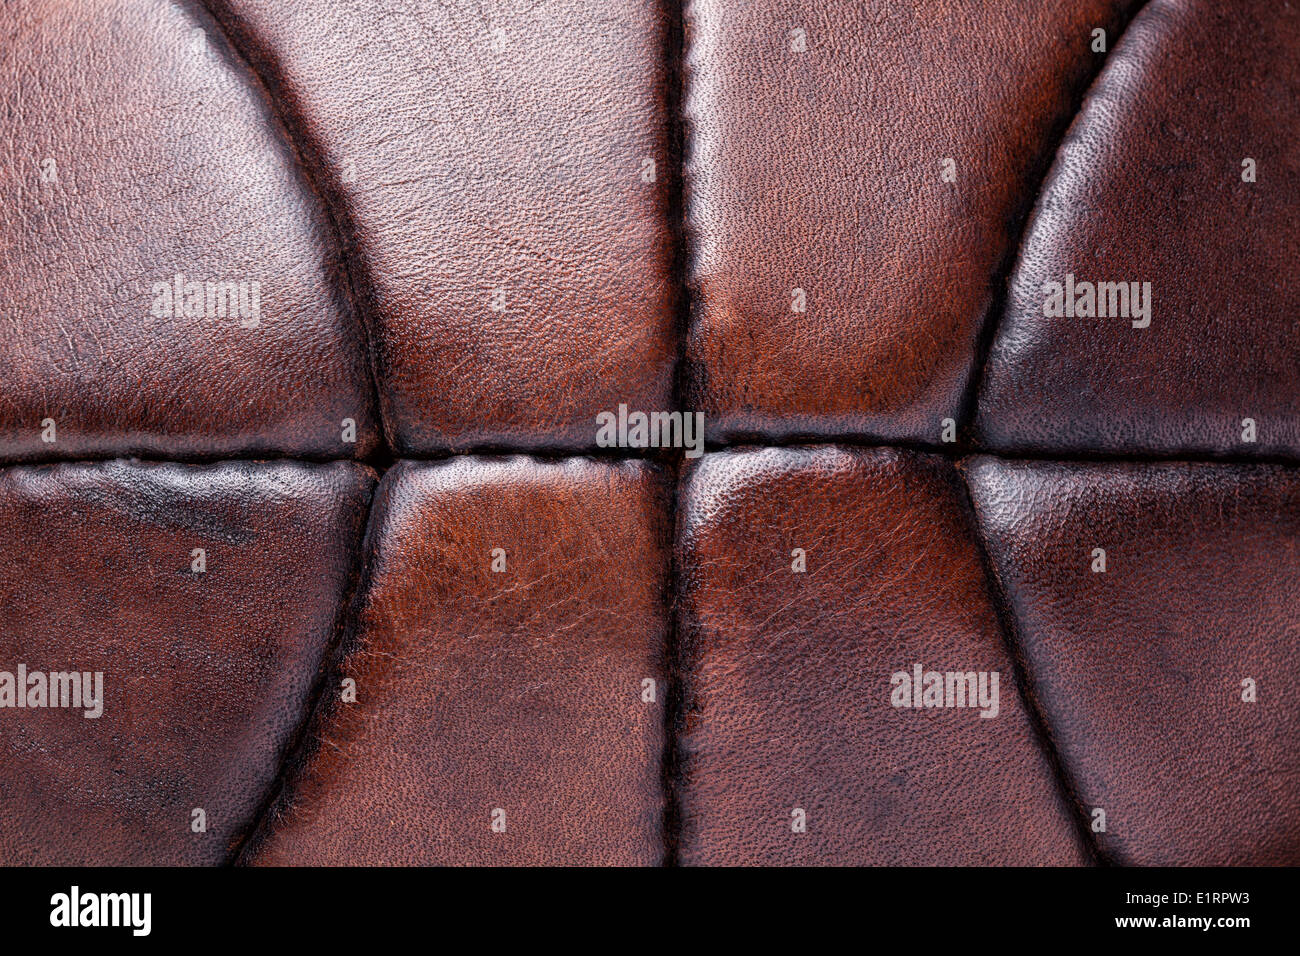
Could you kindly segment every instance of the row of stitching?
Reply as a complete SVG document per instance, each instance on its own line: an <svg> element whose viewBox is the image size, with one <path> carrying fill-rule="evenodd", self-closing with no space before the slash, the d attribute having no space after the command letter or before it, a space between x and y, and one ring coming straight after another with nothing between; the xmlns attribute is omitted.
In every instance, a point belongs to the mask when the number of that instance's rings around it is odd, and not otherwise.
<svg viewBox="0 0 1300 956"><path fill-rule="evenodd" d="M348 305L352 321L357 324L366 348L373 410L378 420L381 449L377 454L382 460L391 460L391 416L386 413L376 343L376 323L368 304L374 301L373 286L365 256L355 255L352 238L356 232L341 183L337 182L324 158L325 153L292 106L296 99L280 80L283 71L271 52L256 41L225 0L192 0L196 7L203 12L234 55L242 62L253 81L262 91L270 113L297 160L307 188L315 195L326 217L337 254L339 274L335 286Z"/></svg>
<svg viewBox="0 0 1300 956"><path fill-rule="evenodd" d="M964 469L959 464L956 469L961 488L962 510L978 555L985 580L985 590L995 614L1005 649L1011 662L1017 690L1037 742L1057 784L1059 796L1069 815L1080 844L1094 863L1110 864L1099 842L1086 823L1085 807L1078 794L1077 785L1067 769L1053 738L1050 725L1039 704L1039 698L1026 661L1016 615L990 555L990 545L974 504L973 494Z"/></svg>
<svg viewBox="0 0 1300 956"><path fill-rule="evenodd" d="M347 302L352 320L357 323L367 351L373 410L378 419L380 449L370 462L379 473L362 518L346 590L340 597L331 636L302 715L281 754L279 764L247 829L231 846L226 865L246 864L285 804L314 749L314 729L328 718L334 698L327 693L356 637L361 603L367 586L371 540L385 469L392 462L391 441L384 405L376 354L374 321L365 304L372 301L370 278L363 258L354 256L348 237L355 233L339 184L332 182L320 149L287 104L294 102L278 79L282 72L246 31L224 0L195 0L232 52L242 61L254 83L262 89L271 114L298 161L306 186L315 194L327 218L338 257L339 274L336 286Z"/></svg>
<svg viewBox="0 0 1300 956"><path fill-rule="evenodd" d="M985 448L898 442L880 442L843 436L782 441L706 443L705 454L716 454L741 449L790 447L794 448L824 445L864 448L889 448L910 450L959 462L969 458L984 456L1006 461L1035 461L1069 463L1142 465L1147 464L1179 464L1248 467L1268 466L1300 468L1300 459L1284 455L1142 454L1104 453L1007 453ZM256 454L242 455L176 455L162 456L110 454L102 456L84 456L25 458L0 461L0 469L57 465L94 464L107 461L135 461L147 463L210 464L227 461L272 462L294 462L306 464L325 464L341 461L371 466L381 476L396 460L437 461L460 457L496 457L522 455L543 462L583 457L610 461L662 459L660 450L593 449L534 449L518 446L485 446L461 451L423 455L405 454L391 462L383 461Z"/></svg>
<svg viewBox="0 0 1300 956"><path fill-rule="evenodd" d="M1015 610L995 568L964 469L958 464L957 469L964 491L964 509L984 572L987 593L994 609L1005 647L1013 666L1017 688L1043 754L1056 781L1060 798L1068 811L1079 840L1095 863L1111 864L1099 841L1086 822L1085 809L1075 782L1061 756L1026 663ZM1024 243L1048 184L1052 181L1066 135L1081 113L1089 92L1105 72L1116 50L1122 50L1124 36L1150 0L1144 0L1132 11L1116 39L1083 88L1054 142L1055 146L1036 186L1032 205L1022 214L996 279L996 295L982 323L958 421L964 442L967 438L976 414L979 392L996 335L1006 311L1010 275L1022 257Z"/></svg>
<svg viewBox="0 0 1300 956"><path fill-rule="evenodd" d="M672 282L677 333L672 388L673 408L683 409L683 366L692 308L689 278L691 263L686 210L687 124L683 103L686 85L686 21L685 0L663 0L664 22L665 113L667 124L669 167L667 206L673 245ZM681 737L686 704L682 668L679 598L680 570L677 560L677 526L680 489L685 466L684 450L676 451L666 526L668 530L664 666L668 679L664 718L665 733L662 760L664 866L678 866L681 840Z"/></svg>
<svg viewBox="0 0 1300 956"><path fill-rule="evenodd" d="M1122 44L1128 29L1145 8L1149 0L1139 0L1128 12L1113 43L1099 60L1091 74L1073 95L1071 108L1058 119L1055 136L1048 137L1055 147L1044 153L1037 176L1032 178L1036 185L1015 220L1010 239L1001 264L993 279L993 297L980 324L972 362L957 419L962 442L967 442L976 415L979 393L996 336L1006 312L1010 278L1021 259L1023 245L1036 216L1046 187L1052 182L1061 149L1073 125L1077 120L1091 91Z"/></svg>

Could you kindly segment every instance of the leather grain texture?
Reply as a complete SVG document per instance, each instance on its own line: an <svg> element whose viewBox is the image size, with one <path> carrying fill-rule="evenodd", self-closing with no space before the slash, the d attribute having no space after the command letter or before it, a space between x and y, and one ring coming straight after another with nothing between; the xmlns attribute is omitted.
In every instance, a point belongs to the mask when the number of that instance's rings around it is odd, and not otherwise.
<svg viewBox="0 0 1300 956"><path fill-rule="evenodd" d="M973 495L999 576L1014 611L1036 697L1084 804L1104 810L1106 829L1096 837L1105 857L1129 865L1282 865L1300 860L1300 710L1295 705L1293 680L1300 644L1296 583L1300 580L1300 475L1294 467L1173 463L1098 465L976 459L969 467ZM1095 571L1094 547L1105 549L1106 571Z"/></svg>
<svg viewBox="0 0 1300 956"><path fill-rule="evenodd" d="M398 454L500 447L580 450L595 446L594 416L623 402L642 410L668 407L676 345L667 184L671 177L663 54L667 16L656 4L630 0L564 0L560 2L467 4L257 0L213 0L213 10L292 113L346 219L348 246L371 323L390 443Z"/></svg>
<svg viewBox="0 0 1300 956"><path fill-rule="evenodd" d="M606 463L577 458L549 464L518 456L498 459L462 458L430 465L400 464L388 473L376 507L367 559L369 579L359 611L359 635L338 673L356 683L356 703L345 703L337 687L325 692L336 701L318 724L303 781L288 794L254 860L264 864L406 864L410 865L653 864L662 860L665 598L668 571L667 488L661 469L643 462ZM656 685L647 701L645 680Z"/></svg>
<svg viewBox="0 0 1300 956"><path fill-rule="evenodd" d="M84 706L0 710L0 860L9 865L172 865L224 863L255 819L279 772L281 757L298 728L356 570L356 545L375 478L369 468L351 463L182 465L111 462L0 469L0 591L0 671L13 675L21 664L29 674L101 673L99 716ZM204 810L204 830L196 833L194 809ZM203 549L203 570L196 573L194 549ZM22 688L31 703L39 701L34 685Z"/></svg>
<svg viewBox="0 0 1300 956"><path fill-rule="evenodd" d="M991 354L976 425L985 447L1014 451L1300 456L1300 273L1295 252L1300 246L1300 124L1292 104L1300 102L1300 7L1260 2L1224 4L1152 0L1126 33L1065 140L1039 204L1012 279L1009 303ZM1043 282L1065 282L1068 274L1083 282L1150 282L1149 325L1139 328L1124 317L1044 317Z"/></svg>
<svg viewBox="0 0 1300 956"><path fill-rule="evenodd" d="M0 101L6 121L0 153L0 457L7 461L137 454L163 458L211 458L263 454L328 458L365 457L380 439L363 329L336 281L340 255L325 212L255 78L237 61L206 14L159 0L24 0L5 5L0 61ZM237 314L228 294L209 295L208 283L244 283L245 311ZM355 423L356 442L344 441L345 418ZM175 289L181 275L181 301L154 288Z"/></svg>
<svg viewBox="0 0 1300 956"><path fill-rule="evenodd" d="M694 245L690 281L694 304L687 353L687 401L705 411L711 439L721 440L852 435L939 443L944 418L960 419L980 329L993 301L1002 262L1013 254L1018 224L1078 96L1103 59L1088 44L1094 27L1115 33L1131 3L1114 0L1012 0L995 4L917 0L865 4L855 0L760 2L691 0L687 5L688 224Z"/></svg>
<svg viewBox="0 0 1300 956"><path fill-rule="evenodd" d="M1078 864L1086 857L1018 694L954 469L942 459L889 450L823 448L747 450L707 456L687 477L681 490L679 548L685 706L680 784L683 864L803 865ZM919 665L927 672L998 673L998 708L987 718L975 707L939 709L893 706L891 676ZM795 832L799 812L806 830Z"/></svg>
<svg viewBox="0 0 1300 956"><path fill-rule="evenodd" d="M1300 9L1275 0L482 0L0 0L0 864L353 865L1299 864L1300 488L1300 234ZM1045 315L1045 282L1150 283L1150 316ZM103 672L103 709L16 704L30 675ZM670 432L602 440L597 415L701 412L707 447Z"/></svg>

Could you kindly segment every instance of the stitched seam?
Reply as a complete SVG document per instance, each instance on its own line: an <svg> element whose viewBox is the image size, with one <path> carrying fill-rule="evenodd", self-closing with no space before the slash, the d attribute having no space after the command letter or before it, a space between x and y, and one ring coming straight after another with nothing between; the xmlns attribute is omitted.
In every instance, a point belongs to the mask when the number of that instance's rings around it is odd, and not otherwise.
<svg viewBox="0 0 1300 956"><path fill-rule="evenodd" d="M595 448L541 449L518 446L486 446L453 452L403 455L386 464L366 459L254 454L244 455L157 455L116 454L0 460L0 469L52 467L59 465L88 465L111 461L184 464L211 464L229 462L327 464L338 462L367 465L382 477L396 461L432 462L461 457L525 456L540 461L555 461L580 457L606 461L653 460L672 466L682 455L678 452L666 455L662 449L635 450ZM1193 464L1250 467L1268 466L1300 469L1300 459L1282 455L1144 454L1136 453L1003 453L978 447L963 449L957 445L934 446L922 443L881 442L838 436L826 436L787 441L765 441L705 444L707 455L745 449L778 448L802 448L826 445L852 448L909 450L958 462L977 455L1009 462L1032 461L1108 465Z"/></svg>
<svg viewBox="0 0 1300 956"><path fill-rule="evenodd" d="M687 122L683 105L686 88L686 0L662 0L665 21L663 50L669 179L667 185L667 216L673 245L672 290L676 332L676 351L672 375L672 407L687 413L684 403L684 363L693 305L689 279L691 268L691 242L686 212ZM684 449L675 449L672 457L671 484L667 498L667 574L664 609L666 626L664 662L668 683L664 701L664 744L661 773L664 806L662 829L664 844L663 866L679 866L681 839L681 731L685 704L678 602L681 574L677 556L679 497L685 462Z"/></svg>
<svg viewBox="0 0 1300 956"><path fill-rule="evenodd" d="M360 612L370 584L378 499L387 487L380 476L372 488L361 524L361 534L349 573L348 583L340 597L331 639L327 646L298 725L283 749L277 769L250 824L233 844L225 862L226 866L246 866L267 838L269 829L281 816L318 746L319 734L312 732L326 725L339 703L339 695L328 693L328 688L338 686L343 664L358 640Z"/></svg>
<svg viewBox="0 0 1300 956"><path fill-rule="evenodd" d="M1017 218L1012 239L994 276L993 297L981 323L967 382L957 417L959 435L965 444L973 427L978 408L978 401L996 335L1005 318L1011 275L1023 259L1023 245L1037 216L1044 195L1054 179L1062 149L1070 131L1081 116L1092 90L1121 46L1129 28L1151 0L1141 0L1121 22L1119 30L1089 79L1081 84L1073 99L1073 108L1063 115L1068 122L1058 121L1056 135L1049 137L1057 144L1046 156L1031 203L1026 204Z"/></svg>
<svg viewBox="0 0 1300 956"><path fill-rule="evenodd" d="M294 100L276 79L280 72L276 63L267 56L258 56L245 28L224 0L189 0L193 5L206 14L230 52L242 63L252 81L264 94L267 108L294 156L306 186L315 196L325 216L337 255L339 275L333 285L344 297L364 340L367 353L372 405L379 430L379 447L375 454L390 461L393 443L380 380L373 315L363 303L371 302L373 285L364 259L353 255L353 244L348 238L356 233L350 213L341 198L346 194L334 180L322 158L325 152L287 104Z"/></svg>
<svg viewBox="0 0 1300 956"><path fill-rule="evenodd" d="M317 197L335 246L339 273L332 284L348 303L351 320L356 323L366 348L372 409L378 424L378 442L368 461L378 474L368 499L347 585L339 601L331 637L301 717L282 753L277 770L269 781L262 803L239 838L233 844L225 862L229 866L242 864L257 847L287 795L288 776L298 776L313 748L310 731L335 699L326 692L356 638L361 600L370 575L367 558L383 476L393 461L391 436L379 379L373 316L361 303L371 300L372 283L363 261L354 257L348 237L355 232L338 184L333 182L322 159L323 151L286 105L292 99L275 79L279 74L276 64L256 55L242 24L222 0L192 0L197 8L207 15L232 55L242 62L252 82L262 90L270 114L296 160L305 186Z"/></svg>
<svg viewBox="0 0 1300 956"><path fill-rule="evenodd" d="M964 467L959 462L955 467L960 483L962 508L983 572L988 597L995 614L1004 645L1011 662L1017 690L1036 739L1056 783L1063 808L1068 813L1080 844L1093 864L1110 865L1110 861L1086 823L1087 815L1085 805L1079 796L1077 787L1061 756L1052 734L1051 725L1039 706L1035 683L1024 652L1016 615L1003 582L992 560L987 539Z"/></svg>

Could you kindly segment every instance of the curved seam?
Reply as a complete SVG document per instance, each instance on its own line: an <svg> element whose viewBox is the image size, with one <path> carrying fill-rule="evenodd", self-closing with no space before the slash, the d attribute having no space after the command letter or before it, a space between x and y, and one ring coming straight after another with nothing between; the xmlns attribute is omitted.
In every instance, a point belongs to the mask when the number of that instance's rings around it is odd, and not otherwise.
<svg viewBox="0 0 1300 956"><path fill-rule="evenodd" d="M980 562L986 589L1012 667L1018 694L1040 748L1057 786L1058 796L1070 818L1080 846L1092 864L1111 865L1111 861L1086 823L1085 805L1079 796L1077 785L1066 766L1052 735L1052 727L1039 705L1032 674L1028 666L1014 610L992 559L969 481L962 466L958 463L954 468L964 493L960 496L964 515Z"/></svg>
<svg viewBox="0 0 1300 956"><path fill-rule="evenodd" d="M349 212L336 197L343 195L337 184L328 183L320 147L284 105L285 92L273 79L276 72L254 56L252 50L236 39L245 37L233 12L222 3L223 18L214 6L223 0L191 0L209 18L230 53L241 61L253 83L261 88L269 114L294 158L304 186L315 196L326 219L337 256L339 274L331 285L342 295L366 345L372 407L378 429L377 447L370 454L378 476L367 500L347 585L339 597L330 641L326 644L315 680L308 693L302 715L281 752L276 772L270 777L263 798L241 834L232 842L224 865L240 865L259 846L288 790L289 777L300 773L311 744L310 731L328 708L327 687L354 641L358 627L359 604L368 578L368 552L376 506L385 472L393 459L393 446L378 373L374 318L363 304L363 291L373 288L363 262L353 260Z"/></svg>
<svg viewBox="0 0 1300 956"><path fill-rule="evenodd" d="M1069 115L1069 120L1063 127L1033 194L1033 200L1022 215L1012 243L1008 245L1002 265L994 273L993 296L980 327L968 379L957 415L958 433L964 446L972 451L976 450L969 437L978 409L978 398L983 385L991 352L1006 313L1010 279L1023 258L1024 244L1038 216L1044 195L1054 181L1062 150L1073 128L1083 114L1093 90L1122 46L1129 29L1149 4L1151 0L1141 0L1124 22L1090 79L1082 85L1076 108Z"/></svg>
<svg viewBox="0 0 1300 956"><path fill-rule="evenodd" d="M324 213L337 254L341 280L333 283L336 290L342 293L365 341L373 407L379 434L379 454L391 458L393 446L380 380L375 338L375 323L370 311L362 302L369 301L368 292L373 286L364 262L354 259L352 243L347 238L353 233L350 214L339 198L344 191L331 180L321 157L324 151L293 113L285 107L286 92L274 78L277 72L260 58L255 58L245 39L245 30L241 29L237 17L222 0L189 0L211 20L227 49L243 64L252 80L264 95L267 108L284 141L296 159L304 184L315 197Z"/></svg>
<svg viewBox="0 0 1300 956"><path fill-rule="evenodd" d="M370 584L373 562L367 560L374 550L375 517L379 509L381 496L388 487L381 475L371 488L347 584L340 596L331 640L324 651L315 681L307 696L302 718L282 751L278 767L250 824L233 844L225 862L226 866L245 866L268 838L267 831L283 813L287 800L304 775L318 738L311 730L325 726L339 704L339 697L326 694L356 644L360 630L360 611Z"/></svg>

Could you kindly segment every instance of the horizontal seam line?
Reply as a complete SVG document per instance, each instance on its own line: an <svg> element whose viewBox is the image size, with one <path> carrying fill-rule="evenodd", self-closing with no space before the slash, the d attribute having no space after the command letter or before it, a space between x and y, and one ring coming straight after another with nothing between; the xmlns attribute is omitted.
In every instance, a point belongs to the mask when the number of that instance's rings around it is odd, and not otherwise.
<svg viewBox="0 0 1300 956"><path fill-rule="evenodd" d="M327 464L346 462L382 470L396 461L434 462L471 457L530 457L541 461L576 458L590 458L615 461L661 461L674 459L681 449L657 448L627 451L596 448L532 448L520 446L487 446L462 451L397 454L392 457L319 457L308 455L268 455L158 456L123 454L113 455L0 460L0 469L51 467L59 464L86 465L114 462L157 464L207 465L225 462ZM1076 451L1013 453L973 446L955 445L950 449L928 444L901 442L873 442L839 435L790 441L743 441L705 444L704 454L718 454L730 451L835 446L851 448L905 450L958 461L974 457L988 457L1010 462L1027 461L1121 465L1171 463L1300 467L1300 458L1275 455L1219 455L1200 453L1097 453Z"/></svg>

